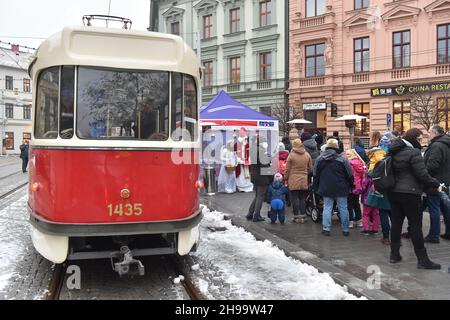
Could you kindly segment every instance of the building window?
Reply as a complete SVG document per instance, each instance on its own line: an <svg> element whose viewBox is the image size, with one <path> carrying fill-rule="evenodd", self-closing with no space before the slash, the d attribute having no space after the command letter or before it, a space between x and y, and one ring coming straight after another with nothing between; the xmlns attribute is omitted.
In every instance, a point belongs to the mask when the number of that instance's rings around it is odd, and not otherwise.
<svg viewBox="0 0 450 320"><path fill-rule="evenodd" d="M369 37L366 37L362 38L354 39L354 72L356 73L361 72L365 72L369 71L369 56L370 42Z"/></svg>
<svg viewBox="0 0 450 320"><path fill-rule="evenodd" d="M262 106L264 107L259 107L259 112L266 115L271 116L272 116L271 107L269 106Z"/></svg>
<svg viewBox="0 0 450 320"><path fill-rule="evenodd" d="M6 118L8 118L13 119L14 117L14 105L12 104L6 103L5 106L5 114Z"/></svg>
<svg viewBox="0 0 450 320"><path fill-rule="evenodd" d="M370 131L370 106L368 102L364 103L355 103L354 106L354 114L355 114L366 117L368 119L364 119L358 120L355 129L355 135L358 136L368 136Z"/></svg>
<svg viewBox="0 0 450 320"><path fill-rule="evenodd" d="M26 92L30 92L30 79L23 79L23 91Z"/></svg>
<svg viewBox="0 0 450 320"><path fill-rule="evenodd" d="M240 32L240 10L239 8L235 8L230 10L230 33Z"/></svg>
<svg viewBox="0 0 450 320"><path fill-rule="evenodd" d="M394 114L393 129L401 133L405 132L411 128L411 105L409 100L405 100L403 101L394 101L393 116Z"/></svg>
<svg viewBox="0 0 450 320"><path fill-rule="evenodd" d="M178 35L180 35L180 22L175 22L171 23L171 34Z"/></svg>
<svg viewBox="0 0 450 320"><path fill-rule="evenodd" d="M260 70L260 80L269 80L271 77L271 52L265 52L259 54Z"/></svg>
<svg viewBox="0 0 450 320"><path fill-rule="evenodd" d="M368 8L369 6L369 0L354 0L354 8L355 10L364 8Z"/></svg>
<svg viewBox="0 0 450 320"><path fill-rule="evenodd" d="M325 43L310 45L305 47L306 53L306 77L310 77L323 76L325 73L324 55Z"/></svg>
<svg viewBox="0 0 450 320"><path fill-rule="evenodd" d="M203 39L208 39L212 37L212 15L206 15L208 16L203 16Z"/></svg>
<svg viewBox="0 0 450 320"><path fill-rule="evenodd" d="M261 27L266 26L271 24L271 14L272 4L271 0L260 0L259 8L260 24Z"/></svg>
<svg viewBox="0 0 450 320"><path fill-rule="evenodd" d="M438 101L438 107L441 113L442 117L440 124L446 131L450 131L450 98L444 99L446 98L439 98Z"/></svg>
<svg viewBox="0 0 450 320"><path fill-rule="evenodd" d="M31 118L31 106L24 106L23 109L23 118L27 120L30 120Z"/></svg>
<svg viewBox="0 0 450 320"><path fill-rule="evenodd" d="M8 90L13 90L13 77L9 76L6 76L5 79L5 89Z"/></svg>
<svg viewBox="0 0 450 320"><path fill-rule="evenodd" d="M393 32L393 68L402 68L410 66L410 31Z"/></svg>
<svg viewBox="0 0 450 320"><path fill-rule="evenodd" d="M438 25L437 28L437 63L439 64L450 63L450 24L446 24L444 25Z"/></svg>
<svg viewBox="0 0 450 320"><path fill-rule="evenodd" d="M5 146L6 150L14 150L14 132L5 132Z"/></svg>
<svg viewBox="0 0 450 320"><path fill-rule="evenodd" d="M310 17L317 16L325 14L326 6L326 0L306 0L306 17Z"/></svg>
<svg viewBox="0 0 450 320"><path fill-rule="evenodd" d="M203 82L204 87L211 87L212 85L213 69L213 65L212 61L206 61L203 63L204 69L204 74L203 78L204 84Z"/></svg>
<svg viewBox="0 0 450 320"><path fill-rule="evenodd" d="M232 84L236 84L240 83L240 57L232 57L234 58L230 58L230 83Z"/></svg>

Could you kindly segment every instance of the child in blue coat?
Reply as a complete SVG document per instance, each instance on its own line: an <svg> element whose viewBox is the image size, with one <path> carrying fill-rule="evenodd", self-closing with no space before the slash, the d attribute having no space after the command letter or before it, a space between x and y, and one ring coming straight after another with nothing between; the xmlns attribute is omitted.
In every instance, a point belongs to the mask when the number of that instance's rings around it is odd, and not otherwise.
<svg viewBox="0 0 450 320"><path fill-rule="evenodd" d="M283 176L279 173L274 174L274 180L268 189L267 196L267 202L270 204L271 208L269 215L272 224L275 224L277 217L282 225L285 221L285 205L286 197L288 194L288 188L284 185L283 180Z"/></svg>

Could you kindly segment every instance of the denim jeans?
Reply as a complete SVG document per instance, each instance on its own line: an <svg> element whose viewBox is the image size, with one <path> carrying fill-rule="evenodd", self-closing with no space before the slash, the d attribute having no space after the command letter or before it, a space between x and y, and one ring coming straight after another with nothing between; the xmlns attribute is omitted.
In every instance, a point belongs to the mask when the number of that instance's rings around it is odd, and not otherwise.
<svg viewBox="0 0 450 320"><path fill-rule="evenodd" d="M342 230L344 232L349 232L349 214L347 204L347 197L340 197L336 198L324 197L323 199L324 203L323 216L323 230L330 231L332 226L331 222L331 218L332 214L334 201L336 201L339 210Z"/></svg>
<svg viewBox="0 0 450 320"><path fill-rule="evenodd" d="M449 208L445 206L439 193L428 193L425 199L425 203L428 208L430 216L430 224L429 237L432 239L438 240L440 236L441 230L440 214L443 214L446 227L446 234L450 234L450 228L449 230L450 224L450 212Z"/></svg>
<svg viewBox="0 0 450 320"><path fill-rule="evenodd" d="M383 238L388 239L389 239L390 229L390 217L391 213L390 210L380 209L379 210L380 220L382 229L383 237Z"/></svg>

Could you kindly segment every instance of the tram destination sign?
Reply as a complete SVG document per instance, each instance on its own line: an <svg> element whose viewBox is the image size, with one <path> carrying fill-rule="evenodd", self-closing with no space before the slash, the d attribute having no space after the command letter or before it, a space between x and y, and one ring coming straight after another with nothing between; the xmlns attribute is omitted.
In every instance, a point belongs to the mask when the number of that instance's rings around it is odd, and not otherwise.
<svg viewBox="0 0 450 320"><path fill-rule="evenodd" d="M398 96L405 95L422 93L441 92L450 91L450 82L443 83L436 83L422 84L404 85L388 87L374 88L371 89L371 97L390 96Z"/></svg>

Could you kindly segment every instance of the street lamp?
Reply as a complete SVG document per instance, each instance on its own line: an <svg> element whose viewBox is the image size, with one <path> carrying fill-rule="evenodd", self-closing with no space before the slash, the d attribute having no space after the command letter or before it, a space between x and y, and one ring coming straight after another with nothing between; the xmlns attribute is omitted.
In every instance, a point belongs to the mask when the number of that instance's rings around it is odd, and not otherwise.
<svg viewBox="0 0 450 320"><path fill-rule="evenodd" d="M349 115L346 115L339 118L336 118L335 121L345 121L345 126L349 129L350 139L350 143L352 150L354 141L353 143L354 130L356 126L356 121L358 120L367 119L367 117L353 114Z"/></svg>

